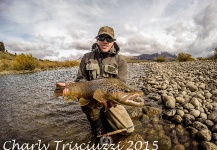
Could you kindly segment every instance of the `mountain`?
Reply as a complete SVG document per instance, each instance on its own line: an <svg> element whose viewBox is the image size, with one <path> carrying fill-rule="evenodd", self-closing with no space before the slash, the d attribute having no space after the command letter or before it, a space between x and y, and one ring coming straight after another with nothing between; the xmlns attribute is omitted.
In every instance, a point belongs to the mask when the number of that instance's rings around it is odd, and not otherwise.
<svg viewBox="0 0 217 150"><path fill-rule="evenodd" d="M173 54L166 52L163 52L159 53L148 54L144 54L137 56L138 59L145 60L155 60L160 56L161 56L165 58L167 59L165 60L173 60L177 58L178 57L174 54Z"/></svg>

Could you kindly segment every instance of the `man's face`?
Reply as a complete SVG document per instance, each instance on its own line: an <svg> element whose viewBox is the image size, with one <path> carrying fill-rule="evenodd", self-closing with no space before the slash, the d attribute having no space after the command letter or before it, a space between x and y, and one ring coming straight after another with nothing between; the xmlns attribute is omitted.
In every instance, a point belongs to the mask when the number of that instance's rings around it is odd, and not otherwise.
<svg viewBox="0 0 217 150"><path fill-rule="evenodd" d="M97 39L97 43L102 52L105 53L109 51L113 45L114 44L114 40L108 35L107 34L104 34L100 35Z"/></svg>

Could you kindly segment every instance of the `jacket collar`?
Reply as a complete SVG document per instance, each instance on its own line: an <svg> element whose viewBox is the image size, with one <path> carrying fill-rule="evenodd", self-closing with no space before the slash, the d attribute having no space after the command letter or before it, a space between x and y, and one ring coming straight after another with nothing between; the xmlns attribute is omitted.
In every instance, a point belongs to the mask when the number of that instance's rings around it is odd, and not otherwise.
<svg viewBox="0 0 217 150"><path fill-rule="evenodd" d="M117 43L115 41L114 43L110 50L106 53L102 53L98 45L96 44L98 43L94 43L92 46L92 51L98 52L102 54L103 55L108 55L106 56L114 55L118 54L120 50L120 49Z"/></svg>

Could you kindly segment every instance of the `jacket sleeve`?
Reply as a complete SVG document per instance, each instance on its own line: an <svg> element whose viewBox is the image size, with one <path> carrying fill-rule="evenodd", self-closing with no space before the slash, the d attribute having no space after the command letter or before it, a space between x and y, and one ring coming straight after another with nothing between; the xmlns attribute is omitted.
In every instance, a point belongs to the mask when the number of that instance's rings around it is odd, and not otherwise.
<svg viewBox="0 0 217 150"><path fill-rule="evenodd" d="M126 83L128 71L127 68L127 62L123 56L119 55L118 66L118 78L122 81Z"/></svg>
<svg viewBox="0 0 217 150"><path fill-rule="evenodd" d="M87 73L86 68L85 64L86 66L85 62L86 58L86 53L82 58L80 64L78 72L77 77L75 81L75 82L86 81L88 80L88 76Z"/></svg>

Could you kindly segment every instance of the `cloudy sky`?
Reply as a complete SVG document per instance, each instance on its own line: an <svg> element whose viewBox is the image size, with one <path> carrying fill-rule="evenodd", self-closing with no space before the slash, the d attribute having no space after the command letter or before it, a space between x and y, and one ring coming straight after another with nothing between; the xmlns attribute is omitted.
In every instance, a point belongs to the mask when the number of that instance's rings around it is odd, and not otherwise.
<svg viewBox="0 0 217 150"><path fill-rule="evenodd" d="M62 60L66 60L77 59L90 50L91 46L96 40L94 39L97 34L99 27L107 25L113 27L115 31L117 42L121 48L121 53L125 55L138 55L148 53L153 53L166 51L175 54L182 52L190 53L195 58L200 56L204 57L212 55L215 47L217 47L217 1L215 0L125 0L0 0L0 41L4 42L6 48L9 52L18 54L22 53L31 54L39 59Z"/></svg>

